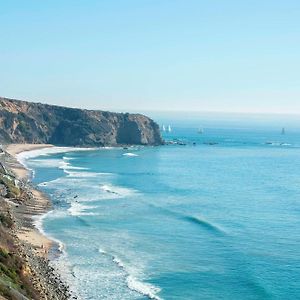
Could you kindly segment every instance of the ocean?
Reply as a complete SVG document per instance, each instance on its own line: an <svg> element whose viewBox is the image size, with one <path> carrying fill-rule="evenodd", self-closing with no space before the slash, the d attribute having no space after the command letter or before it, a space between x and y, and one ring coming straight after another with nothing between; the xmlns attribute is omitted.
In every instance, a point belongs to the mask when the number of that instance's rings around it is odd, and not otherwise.
<svg viewBox="0 0 300 300"><path fill-rule="evenodd" d="M60 272L80 299L196 299L226 299L230 300L265 299L300 299L300 128L291 125L281 134L284 123L278 121L266 122L256 119L245 121L243 117L233 122L231 118L220 120L209 119L186 121L183 116L177 120L158 119L160 123L171 122L172 131L163 133L165 140L176 142L174 144L156 147L141 147L88 149L56 148L20 153L19 158L33 173L33 182L50 197L54 209L35 220L36 226L57 242L58 246L51 254L52 265Z"/></svg>

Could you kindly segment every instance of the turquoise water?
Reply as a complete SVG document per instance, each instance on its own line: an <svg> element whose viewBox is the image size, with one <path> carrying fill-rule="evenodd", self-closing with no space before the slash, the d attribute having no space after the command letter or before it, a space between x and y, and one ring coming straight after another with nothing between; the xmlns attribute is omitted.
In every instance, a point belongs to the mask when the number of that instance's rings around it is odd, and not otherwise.
<svg viewBox="0 0 300 300"><path fill-rule="evenodd" d="M164 135L167 140L178 139L185 142L186 146L173 145L158 147L137 147L126 149L71 150L67 149L43 150L27 156L26 165L35 171L34 182L52 198L54 210L36 221L37 225L60 243L60 255L53 254L53 263L60 271L76 293L83 299L289 299L300 299L300 131L289 131L284 135L280 135L280 129L264 128L207 128L201 136L195 127L180 126L179 121L172 133Z"/></svg>

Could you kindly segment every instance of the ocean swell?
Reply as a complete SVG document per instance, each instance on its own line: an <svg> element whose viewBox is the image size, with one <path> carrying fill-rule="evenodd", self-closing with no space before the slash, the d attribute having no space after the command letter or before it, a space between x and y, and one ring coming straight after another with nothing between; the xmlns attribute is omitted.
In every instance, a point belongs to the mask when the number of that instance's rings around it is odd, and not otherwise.
<svg viewBox="0 0 300 300"><path fill-rule="evenodd" d="M184 216L183 219L193 224L200 225L202 228L207 229L207 230L217 234L225 234L225 231L217 225L202 218L190 215L186 215L188 216Z"/></svg>

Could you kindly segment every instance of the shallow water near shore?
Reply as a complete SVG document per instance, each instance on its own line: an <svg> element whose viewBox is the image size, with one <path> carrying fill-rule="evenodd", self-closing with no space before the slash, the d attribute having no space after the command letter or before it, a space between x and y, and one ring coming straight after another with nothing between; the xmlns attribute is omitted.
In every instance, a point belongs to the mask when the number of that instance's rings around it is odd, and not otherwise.
<svg viewBox="0 0 300 300"><path fill-rule="evenodd" d="M197 128L181 125L180 121L171 133L164 134L167 140L179 139L186 146L172 145L157 147L135 147L127 149L102 149L79 151L46 149L26 158L26 164L35 174L33 181L50 196L53 203L53 210L45 215L37 224L48 235L60 242L61 255L54 259L53 263L82 299L295 299L300 298L300 238L299 234L300 218L300 131L294 130L281 135L279 130L271 128L206 128L203 134L197 134Z"/></svg>

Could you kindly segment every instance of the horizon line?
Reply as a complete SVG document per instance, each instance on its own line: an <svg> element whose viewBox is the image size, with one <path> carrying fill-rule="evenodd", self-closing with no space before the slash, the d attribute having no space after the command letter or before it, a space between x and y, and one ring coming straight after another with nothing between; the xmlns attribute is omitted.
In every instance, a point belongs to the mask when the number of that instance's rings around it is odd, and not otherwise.
<svg viewBox="0 0 300 300"><path fill-rule="evenodd" d="M0 98L10 100L14 100L35 103L39 103L49 105L79 109L92 110L107 111L123 113L141 113L139 114L148 113L180 113L185 114L183 113L196 114L218 114L249 115L284 116L294 116L292 117L300 116L300 112L289 112L291 111L286 112L272 111L271 112L265 111L250 111L252 110L247 111L241 110L242 111L214 110L205 109L203 110L198 110L176 109L167 110L163 109L161 110L156 108L152 109L148 108L144 109L143 108L139 109L117 108L98 108L94 107L94 108L89 107L77 106L72 106L64 105L53 103L49 103L49 101L33 100L34 101L29 100L17 99L15 97L11 97L0 96Z"/></svg>

